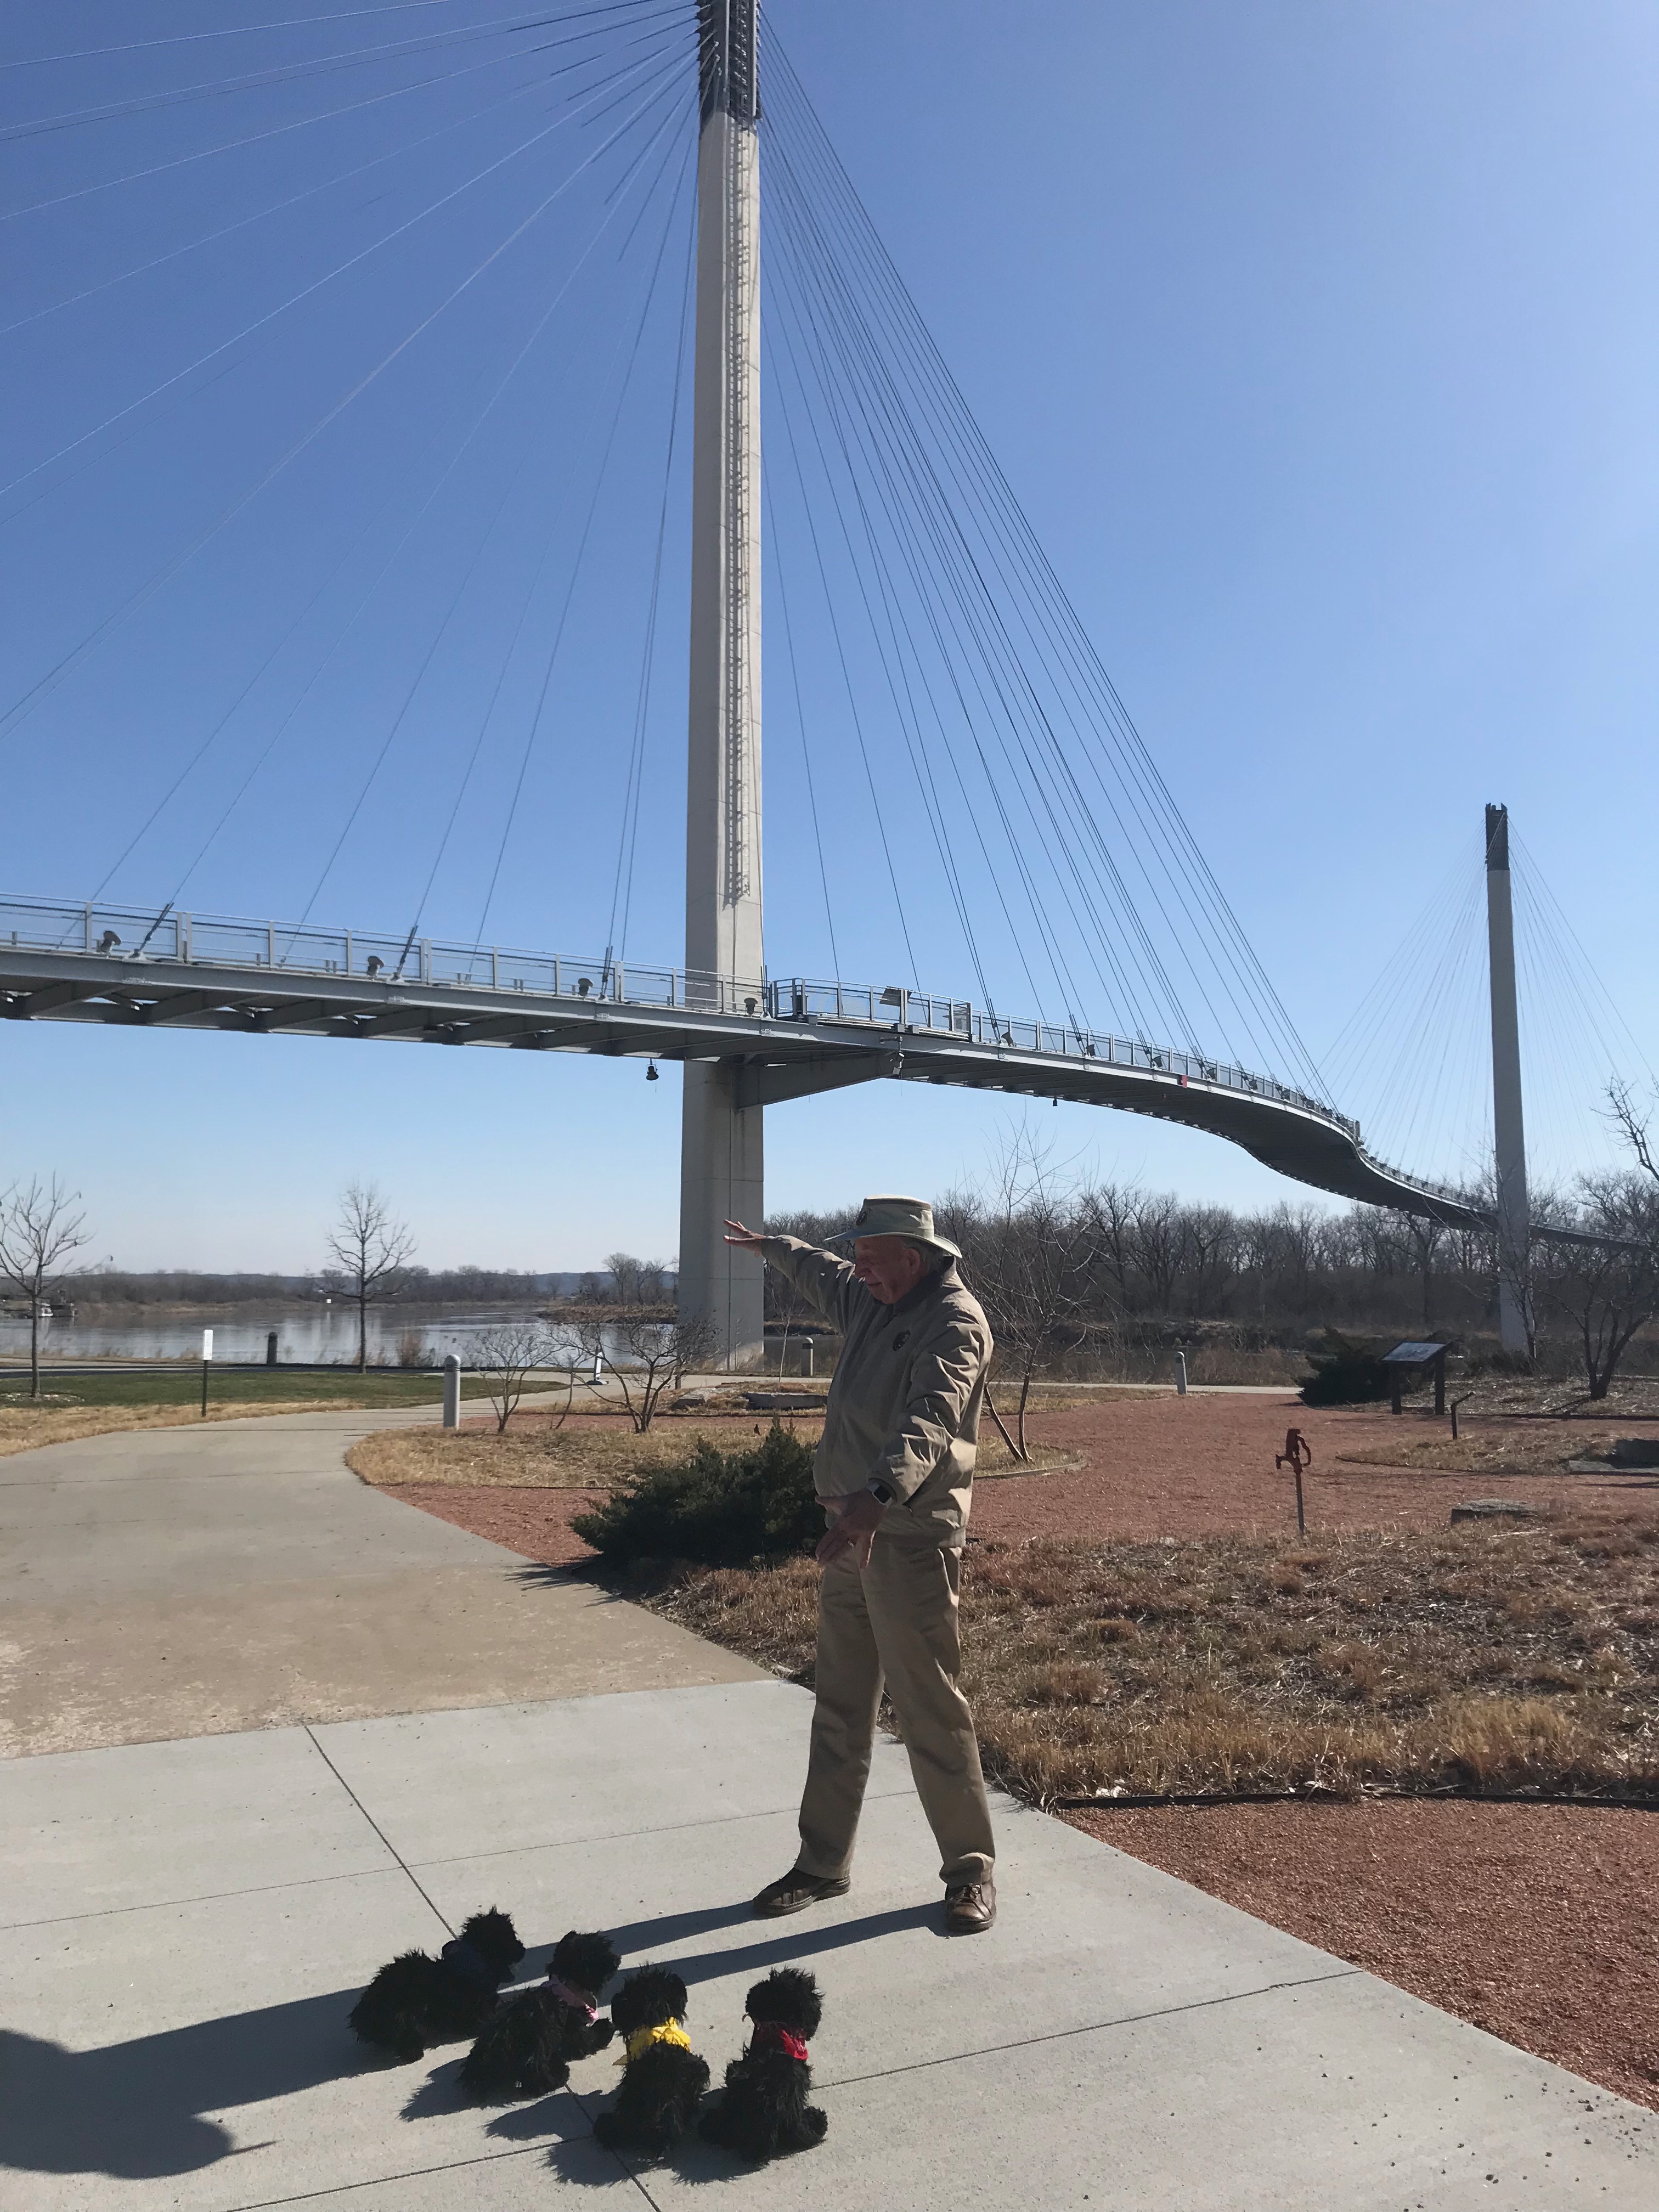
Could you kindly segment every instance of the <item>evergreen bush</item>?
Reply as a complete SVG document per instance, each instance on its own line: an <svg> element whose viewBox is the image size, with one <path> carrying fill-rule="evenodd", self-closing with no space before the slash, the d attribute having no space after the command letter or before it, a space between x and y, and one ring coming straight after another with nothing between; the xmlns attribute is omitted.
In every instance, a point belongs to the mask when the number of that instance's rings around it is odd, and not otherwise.
<svg viewBox="0 0 1659 2212"><path fill-rule="evenodd" d="M823 1515L814 1497L811 1449L775 1421L760 1443L727 1453L705 1439L699 1440L689 1459L677 1464L645 1469L596 1509L572 1518L572 1529L612 1565L648 1558L680 1559L703 1565L728 1566L773 1562L813 1547L824 1529Z"/></svg>
<svg viewBox="0 0 1659 2212"><path fill-rule="evenodd" d="M1392 1392L1392 1370L1377 1352L1331 1328L1326 1328L1322 1349L1309 1348L1315 1372L1300 1379L1300 1395L1303 1404L1316 1407L1375 1402L1389 1399Z"/></svg>

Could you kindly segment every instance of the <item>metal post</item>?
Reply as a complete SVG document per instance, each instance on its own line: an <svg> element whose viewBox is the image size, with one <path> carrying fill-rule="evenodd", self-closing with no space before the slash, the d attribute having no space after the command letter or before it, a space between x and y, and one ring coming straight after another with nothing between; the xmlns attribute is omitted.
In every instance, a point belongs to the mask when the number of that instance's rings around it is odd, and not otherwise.
<svg viewBox="0 0 1659 2212"><path fill-rule="evenodd" d="M1507 806L1489 805L1485 808L1491 1020L1492 1048L1494 1154L1500 1338L1504 1351L1529 1357L1532 1338L1528 1280L1529 1223L1520 1059Z"/></svg>
<svg viewBox="0 0 1659 2212"><path fill-rule="evenodd" d="M443 1368L442 1427L447 1430L459 1429L460 1395L460 1363L458 1355L453 1352L444 1357Z"/></svg>
<svg viewBox="0 0 1659 2212"><path fill-rule="evenodd" d="M210 1328L204 1328L202 1333L202 1380L201 1417L205 1419L208 1411L210 1369L213 1356L214 1331Z"/></svg>
<svg viewBox="0 0 1659 2212"><path fill-rule="evenodd" d="M267 1334L266 1362L267 1366L273 1368L277 1365L278 1331L271 1330Z"/></svg>
<svg viewBox="0 0 1659 2212"><path fill-rule="evenodd" d="M719 1007L738 1002L737 983L762 976L760 514L759 161L756 0L699 0L701 109L698 173L687 837L687 1002ZM746 1366L763 1354L763 1263L722 1242L728 1217L758 1226L764 1216L763 1109L737 1105L734 1061L686 1061L684 1073L678 1303L683 1318L713 1322L718 1365Z"/></svg>
<svg viewBox="0 0 1659 2212"><path fill-rule="evenodd" d="M1176 1395L1182 1397L1188 1395L1188 1383L1186 1356L1183 1349L1176 1349L1174 1355L1175 1369L1175 1381Z"/></svg>

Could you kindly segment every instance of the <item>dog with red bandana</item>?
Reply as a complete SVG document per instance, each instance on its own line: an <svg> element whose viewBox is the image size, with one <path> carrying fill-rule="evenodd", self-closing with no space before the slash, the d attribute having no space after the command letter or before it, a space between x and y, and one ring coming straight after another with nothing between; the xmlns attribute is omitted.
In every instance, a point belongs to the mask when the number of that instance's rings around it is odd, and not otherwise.
<svg viewBox="0 0 1659 2212"><path fill-rule="evenodd" d="M704 2138L757 2162L818 2144L828 2132L826 2113L807 2102L811 2083L807 2045L821 2023L822 2002L814 1976L802 1970L786 1967L775 1972L750 1989L744 2008L754 2029L744 2053L728 2065L722 2095L701 2119L699 2131Z"/></svg>

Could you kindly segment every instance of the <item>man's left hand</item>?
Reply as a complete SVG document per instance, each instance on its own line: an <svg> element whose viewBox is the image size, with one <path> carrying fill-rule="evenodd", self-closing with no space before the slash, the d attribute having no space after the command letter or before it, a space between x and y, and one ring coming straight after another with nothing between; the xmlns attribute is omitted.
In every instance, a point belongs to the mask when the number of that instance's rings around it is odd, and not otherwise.
<svg viewBox="0 0 1659 2212"><path fill-rule="evenodd" d="M820 1565L828 1566L851 1550L856 1565L861 1570L869 1565L873 1539L887 1509L872 1493L866 1490L836 1504L836 1519L818 1543L814 1555Z"/></svg>

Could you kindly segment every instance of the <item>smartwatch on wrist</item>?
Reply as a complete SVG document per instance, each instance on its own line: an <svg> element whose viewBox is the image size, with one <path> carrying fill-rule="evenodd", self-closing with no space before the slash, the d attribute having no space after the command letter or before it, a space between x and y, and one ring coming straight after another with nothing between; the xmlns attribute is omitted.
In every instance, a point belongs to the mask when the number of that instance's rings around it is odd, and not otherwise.
<svg viewBox="0 0 1659 2212"><path fill-rule="evenodd" d="M884 1507L896 1502L896 1493L884 1481L879 1479L872 1479L867 1486L869 1492Z"/></svg>

